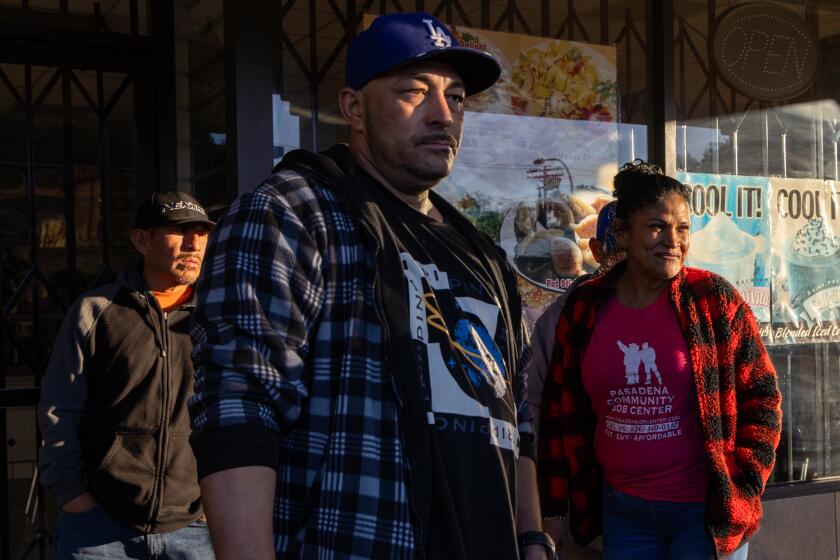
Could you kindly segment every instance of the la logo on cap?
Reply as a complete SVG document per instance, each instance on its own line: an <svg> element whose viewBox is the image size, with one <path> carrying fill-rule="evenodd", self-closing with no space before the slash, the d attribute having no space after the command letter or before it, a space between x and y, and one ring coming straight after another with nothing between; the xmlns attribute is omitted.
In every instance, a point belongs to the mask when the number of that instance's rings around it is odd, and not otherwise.
<svg viewBox="0 0 840 560"><path fill-rule="evenodd" d="M429 19L424 19L422 20L426 25L430 33L429 37L437 47L451 47L451 40L448 35L444 33L442 29L433 25L433 21Z"/></svg>

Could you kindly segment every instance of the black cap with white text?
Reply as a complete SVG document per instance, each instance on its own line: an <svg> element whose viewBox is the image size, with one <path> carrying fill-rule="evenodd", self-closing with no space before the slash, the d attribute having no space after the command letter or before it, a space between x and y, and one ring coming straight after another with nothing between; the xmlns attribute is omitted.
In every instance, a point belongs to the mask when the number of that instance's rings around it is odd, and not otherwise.
<svg viewBox="0 0 840 560"><path fill-rule="evenodd" d="M205 210L197 200L183 191L174 190L165 192L155 192L142 204L137 213L134 225L135 229L148 229L156 227L163 227L188 223L199 223L207 225L211 230L216 224L209 219Z"/></svg>

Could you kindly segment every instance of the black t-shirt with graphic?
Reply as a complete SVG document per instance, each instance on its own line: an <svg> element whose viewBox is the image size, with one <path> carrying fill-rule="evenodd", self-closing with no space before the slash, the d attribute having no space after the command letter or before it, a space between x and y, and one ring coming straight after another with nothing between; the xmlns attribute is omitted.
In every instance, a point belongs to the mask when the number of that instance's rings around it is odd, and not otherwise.
<svg viewBox="0 0 840 560"><path fill-rule="evenodd" d="M452 557L452 544L461 541L463 558L516 558L515 518L515 463L518 456L519 438L516 422L516 401L513 389L514 374L507 365L515 362L507 354L509 334L499 306L501 286L495 286L486 263L488 259L468 237L476 232L462 232L450 221L439 222L414 210L389 193L383 192L379 203L398 241L406 286L409 326L416 365L426 390L427 418L435 434L431 460L439 459L444 466L437 481L432 513L446 519L457 519L458 527L432 521L425 546L428 558Z"/></svg>

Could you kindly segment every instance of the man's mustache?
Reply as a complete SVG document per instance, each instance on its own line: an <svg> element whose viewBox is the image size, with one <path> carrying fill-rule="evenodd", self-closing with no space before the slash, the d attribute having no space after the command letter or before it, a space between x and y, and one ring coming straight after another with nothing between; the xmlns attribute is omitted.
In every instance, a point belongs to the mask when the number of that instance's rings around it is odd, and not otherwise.
<svg viewBox="0 0 840 560"><path fill-rule="evenodd" d="M416 136L413 141L415 145L432 144L446 144L457 149L459 145L458 140L452 135L444 133L436 133L420 136Z"/></svg>

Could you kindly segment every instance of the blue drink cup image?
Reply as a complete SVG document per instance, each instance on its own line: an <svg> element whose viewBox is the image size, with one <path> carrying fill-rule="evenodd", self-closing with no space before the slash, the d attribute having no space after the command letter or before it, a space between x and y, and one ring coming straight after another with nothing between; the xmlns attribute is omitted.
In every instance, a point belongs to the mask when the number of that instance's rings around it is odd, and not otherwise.
<svg viewBox="0 0 840 560"><path fill-rule="evenodd" d="M840 287L840 244L828 225L821 216L810 220L798 230L794 237L784 245L783 255L787 268L788 289L791 305L799 315L811 322L832 319L840 317L836 306L826 306L818 303L820 293Z"/></svg>
<svg viewBox="0 0 840 560"><path fill-rule="evenodd" d="M689 266L708 270L724 277L738 289L743 290L755 286L757 257L765 251L766 241L763 235L753 235L741 230L726 214L718 213L704 227L692 235L691 248L687 262Z"/></svg>

